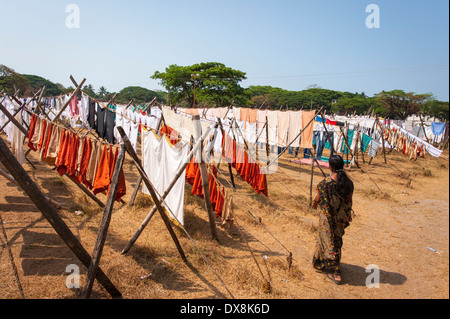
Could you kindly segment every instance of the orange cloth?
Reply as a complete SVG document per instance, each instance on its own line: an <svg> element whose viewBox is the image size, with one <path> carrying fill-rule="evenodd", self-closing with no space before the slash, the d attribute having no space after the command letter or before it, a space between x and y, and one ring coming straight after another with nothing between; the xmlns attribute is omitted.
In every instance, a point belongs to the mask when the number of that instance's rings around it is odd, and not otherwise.
<svg viewBox="0 0 450 319"><path fill-rule="evenodd" d="M43 144L45 135L47 128L47 121L44 120L42 124L43 125L42 128L41 133L37 147L39 149L41 149Z"/></svg>
<svg viewBox="0 0 450 319"><path fill-rule="evenodd" d="M47 158L47 153L49 144L53 129L53 123L50 122L48 130L44 139L43 145L42 146L40 158L42 160Z"/></svg>
<svg viewBox="0 0 450 319"><path fill-rule="evenodd" d="M31 118L29 130L28 139L28 147L34 151L36 151L37 150L34 145L31 141L32 138L35 133L37 118L38 117L33 114L32 113Z"/></svg>
<svg viewBox="0 0 450 319"><path fill-rule="evenodd" d="M96 173L94 181L93 189L93 193L96 195L98 193L105 191L108 187L110 183L110 161L108 149L107 145L105 145L103 149L99 164Z"/></svg>
<svg viewBox="0 0 450 319"><path fill-rule="evenodd" d="M56 164L58 172L61 176L65 174L67 170L67 166L65 164L65 154L67 153L70 136L70 132L67 132L65 129L63 133L62 132L62 137L60 145L58 152Z"/></svg>
<svg viewBox="0 0 450 319"><path fill-rule="evenodd" d="M188 183L192 185L193 185L198 167L198 163L194 163L194 157L192 157L190 162L187 166L186 169L186 173L185 178Z"/></svg>
<svg viewBox="0 0 450 319"><path fill-rule="evenodd" d="M258 109L249 109L248 114L250 115L248 115L249 117L248 122L251 123L255 123L257 119L257 115Z"/></svg>
<svg viewBox="0 0 450 319"><path fill-rule="evenodd" d="M300 146L302 148L312 148L313 134L314 126L314 122L311 122L307 128L305 129L306 125L314 118L315 118L315 111L303 111L302 116L302 127L303 131L301 135Z"/></svg>
<svg viewBox="0 0 450 319"><path fill-rule="evenodd" d="M123 171L123 167L121 169L117 186L115 200L119 202L122 197L126 194L126 184ZM119 148L117 148L114 157L110 166L110 182L111 184L113 174L117 160L117 159L119 152ZM112 158L112 146L110 149L110 155ZM108 187L108 195L109 197L110 188L110 184Z"/></svg>
<svg viewBox="0 0 450 319"><path fill-rule="evenodd" d="M86 187L91 188L92 186L86 179L87 170L92 150L92 143L90 139L85 137L83 145L81 160L79 172L79 179L81 183L83 183Z"/></svg>

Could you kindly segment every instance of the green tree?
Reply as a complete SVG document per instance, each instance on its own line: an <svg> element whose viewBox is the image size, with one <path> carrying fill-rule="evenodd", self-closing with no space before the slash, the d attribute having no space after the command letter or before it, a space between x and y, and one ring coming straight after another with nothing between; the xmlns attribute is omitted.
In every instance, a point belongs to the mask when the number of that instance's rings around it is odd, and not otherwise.
<svg viewBox="0 0 450 319"><path fill-rule="evenodd" d="M45 89L44 96L57 96L62 94L63 92L57 84L40 76L35 75L23 74L21 75L28 79L29 86L32 92L36 92L45 86Z"/></svg>
<svg viewBox="0 0 450 319"><path fill-rule="evenodd" d="M157 102L166 102L167 98L167 93L163 92L158 92L147 89L142 87L136 86L130 86L122 89L118 94L116 100L122 103L128 102L133 98L135 103L147 103L153 100L156 97Z"/></svg>
<svg viewBox="0 0 450 319"><path fill-rule="evenodd" d="M229 105L233 102L238 105L247 104L250 97L249 93L238 84L246 78L245 73L241 71L230 68L221 63L213 62L207 62L186 66L171 65L162 72L156 71L150 78L160 80L160 84L169 92L169 98L171 103L178 103L185 106L190 106L194 105L194 92L196 105L202 104L206 106L224 106Z"/></svg>
<svg viewBox="0 0 450 319"><path fill-rule="evenodd" d="M422 109L431 98L432 100L432 94L416 94L412 92L405 92L402 90L394 90L390 91L383 91L375 95L379 106L375 110L375 112L389 118L396 119L405 120L409 116L416 113Z"/></svg>
<svg viewBox="0 0 450 319"><path fill-rule="evenodd" d="M98 89L97 96L100 99L108 99L108 95L109 93L105 87L103 86L102 86Z"/></svg>
<svg viewBox="0 0 450 319"><path fill-rule="evenodd" d="M28 79L22 75L16 72L12 69L4 65L0 64L0 90L4 89L7 94L14 94L15 92L14 88L20 90L19 96L27 96L31 94Z"/></svg>
<svg viewBox="0 0 450 319"><path fill-rule="evenodd" d="M98 97L96 92L95 91L94 87L90 84L86 85L82 88L83 93L84 92L91 97L94 98L94 99Z"/></svg>

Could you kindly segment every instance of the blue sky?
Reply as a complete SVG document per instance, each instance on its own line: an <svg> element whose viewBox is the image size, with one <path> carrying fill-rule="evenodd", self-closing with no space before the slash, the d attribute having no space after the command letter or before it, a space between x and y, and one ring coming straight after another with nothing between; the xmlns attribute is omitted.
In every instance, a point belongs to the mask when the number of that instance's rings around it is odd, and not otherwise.
<svg viewBox="0 0 450 319"><path fill-rule="evenodd" d="M364 92L370 96L383 90L401 89L409 92L432 93L440 100L449 101L449 2L445 0L419 1L393 0L364 0L267 1L263 0L193 1L111 1L52 0L28 1L20 0L12 1L0 0L0 63L10 67L21 73L35 74L67 86L71 85L69 78L71 74L79 81L83 78L96 89L103 85L110 91L120 91L124 86L136 85L152 89L162 89L158 82L149 78L156 71L162 71L171 64L186 65L202 62L220 62L230 67L246 72L247 78L241 85L269 85L290 90L302 90L313 84L328 89L353 92ZM377 4L380 10L380 28L366 28L366 6L370 4ZM76 4L80 11L80 28L66 28L66 20L69 15L65 7L70 4Z"/></svg>

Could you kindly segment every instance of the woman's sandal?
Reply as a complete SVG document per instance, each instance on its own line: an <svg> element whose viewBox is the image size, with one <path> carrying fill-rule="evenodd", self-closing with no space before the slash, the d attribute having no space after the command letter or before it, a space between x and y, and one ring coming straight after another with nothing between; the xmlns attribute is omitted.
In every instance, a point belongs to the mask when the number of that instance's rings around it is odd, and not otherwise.
<svg viewBox="0 0 450 319"><path fill-rule="evenodd" d="M327 277L337 285L342 285L342 280L336 280L334 274L327 274Z"/></svg>

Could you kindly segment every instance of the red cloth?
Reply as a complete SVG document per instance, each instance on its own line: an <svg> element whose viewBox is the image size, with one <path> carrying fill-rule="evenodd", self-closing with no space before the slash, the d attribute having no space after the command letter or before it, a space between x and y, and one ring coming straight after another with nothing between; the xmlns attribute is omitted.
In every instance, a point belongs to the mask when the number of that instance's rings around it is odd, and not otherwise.
<svg viewBox="0 0 450 319"><path fill-rule="evenodd" d="M28 147L34 151L36 151L37 150L34 145L31 141L32 138L35 133L36 124L37 120L37 115L36 117L33 113L31 116L30 127L29 126L28 142Z"/></svg>

